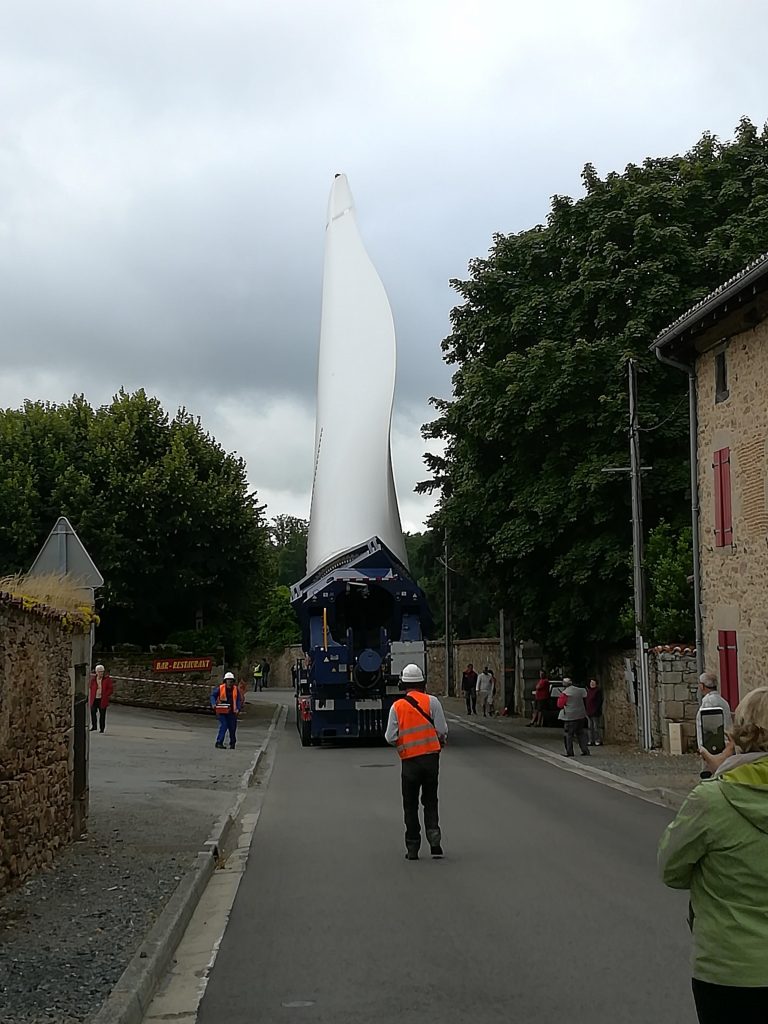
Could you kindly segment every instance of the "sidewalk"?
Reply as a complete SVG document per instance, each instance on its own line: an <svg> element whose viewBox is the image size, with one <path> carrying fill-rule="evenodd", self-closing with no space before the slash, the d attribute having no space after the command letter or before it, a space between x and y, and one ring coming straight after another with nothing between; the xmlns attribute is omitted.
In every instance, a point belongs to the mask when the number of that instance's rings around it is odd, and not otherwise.
<svg viewBox="0 0 768 1024"><path fill-rule="evenodd" d="M84 1020L104 1000L189 867L217 820L227 809L243 775L265 739L275 704L250 702L240 721L235 751L214 749L216 723L213 716L164 712L113 705L108 712L106 734L91 733L89 834L64 852L49 872L41 873L0 901L0 1024L73 1024Z"/></svg>
<svg viewBox="0 0 768 1024"><path fill-rule="evenodd" d="M609 744L591 748L591 757L583 760L590 766L620 777L652 790L663 790L670 794L669 804L678 805L691 789L699 782L700 760L694 753L678 756L666 754L660 751L643 752L626 745ZM558 755L564 753L562 731L559 727L531 728L519 717L500 717L467 716L464 699L440 697L441 701L447 713L469 724L478 724L500 735ZM579 757L568 763L582 762Z"/></svg>

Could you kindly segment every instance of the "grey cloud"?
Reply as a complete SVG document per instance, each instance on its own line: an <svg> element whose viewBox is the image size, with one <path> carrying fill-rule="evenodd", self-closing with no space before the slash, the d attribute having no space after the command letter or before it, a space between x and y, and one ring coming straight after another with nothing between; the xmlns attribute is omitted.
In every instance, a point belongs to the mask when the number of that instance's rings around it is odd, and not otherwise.
<svg viewBox="0 0 768 1024"><path fill-rule="evenodd" d="M65 378L99 402L123 384L171 396L204 415L226 401L242 409L300 408L303 412L282 430L268 417L260 420L281 460L252 450L248 418L211 419L248 458L253 479L283 500L301 492L302 461L289 435L312 421L319 322L325 204L333 172L349 173L364 238L389 293L398 332L397 446L420 452L419 417L428 418L427 397L449 392L450 370L443 365L439 348L455 298L447 279L465 274L468 259L486 253L494 231L520 230L544 219L552 192L580 193L580 166L591 159L603 173L645 156L684 149L707 128L728 136L742 112L763 119L768 75L761 50L768 13L742 0L725 9L713 0L676 6L657 0L641 5L555 0L529 9L496 0L480 0L471 8L458 0L254 4L248 0L139 0L131 5L30 0L0 14L0 350L9 398L26 378L30 397L60 397ZM67 369L43 393L40 373L53 366ZM423 475L408 455L412 483Z"/></svg>

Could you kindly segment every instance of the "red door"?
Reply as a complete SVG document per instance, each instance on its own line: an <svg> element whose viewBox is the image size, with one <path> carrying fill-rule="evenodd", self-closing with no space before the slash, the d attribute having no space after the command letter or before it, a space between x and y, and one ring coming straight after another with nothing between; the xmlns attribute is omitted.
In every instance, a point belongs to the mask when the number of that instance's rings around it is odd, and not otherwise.
<svg viewBox="0 0 768 1024"><path fill-rule="evenodd" d="M736 631L720 630L718 634L718 645L721 695L728 703L733 711L739 702L738 653Z"/></svg>

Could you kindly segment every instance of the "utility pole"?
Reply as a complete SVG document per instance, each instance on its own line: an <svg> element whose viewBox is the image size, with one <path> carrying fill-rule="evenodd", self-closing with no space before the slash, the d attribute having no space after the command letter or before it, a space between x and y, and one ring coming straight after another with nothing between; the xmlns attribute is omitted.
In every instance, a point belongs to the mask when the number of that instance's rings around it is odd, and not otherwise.
<svg viewBox="0 0 768 1024"><path fill-rule="evenodd" d="M445 686L444 693L446 697L450 696L450 692L452 677L452 650L450 633L451 627L450 601L451 595L450 581L449 550L448 531L446 527L444 534L443 564L444 568L444 610L445 650L444 654L445 666Z"/></svg>
<svg viewBox="0 0 768 1024"><path fill-rule="evenodd" d="M631 483L633 541L633 578L638 694L638 712L642 745L645 750L650 750L653 744L648 661L644 637L646 613L646 599L641 470L637 400L637 363L631 358L628 362L629 394L630 477Z"/></svg>

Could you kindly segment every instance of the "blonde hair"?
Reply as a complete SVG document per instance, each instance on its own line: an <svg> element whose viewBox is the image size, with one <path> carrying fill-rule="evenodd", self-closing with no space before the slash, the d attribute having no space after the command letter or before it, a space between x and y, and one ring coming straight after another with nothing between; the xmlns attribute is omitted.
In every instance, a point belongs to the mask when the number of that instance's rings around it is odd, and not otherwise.
<svg viewBox="0 0 768 1024"><path fill-rule="evenodd" d="M741 701L735 711L731 733L732 738L737 749L744 753L768 751L768 687L760 687L747 694Z"/></svg>

